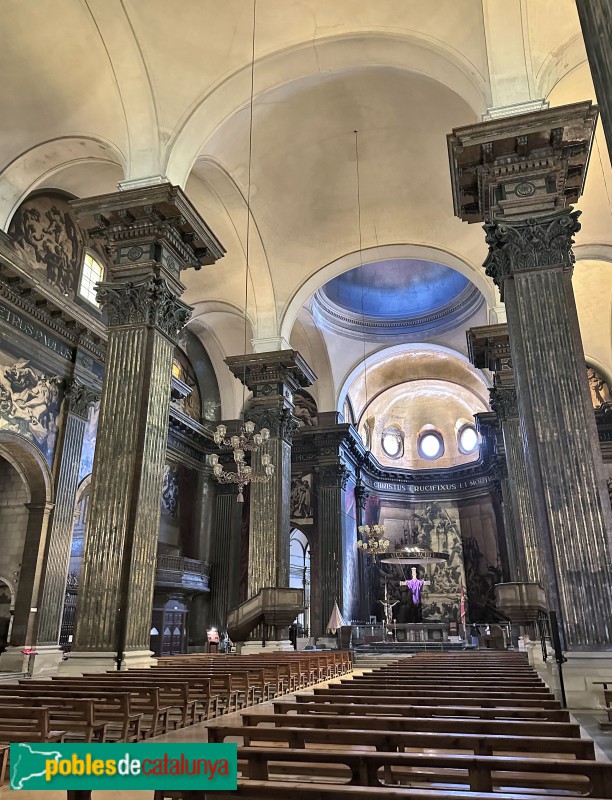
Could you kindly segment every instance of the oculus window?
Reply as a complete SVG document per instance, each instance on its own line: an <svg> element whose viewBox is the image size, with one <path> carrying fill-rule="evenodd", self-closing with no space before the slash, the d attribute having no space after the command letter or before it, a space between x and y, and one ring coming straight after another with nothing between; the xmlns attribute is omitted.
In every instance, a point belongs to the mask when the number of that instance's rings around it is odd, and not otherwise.
<svg viewBox="0 0 612 800"><path fill-rule="evenodd" d="M470 425L465 425L459 432L458 438L459 448L463 454L470 454L476 451L479 445L478 435L476 429Z"/></svg>
<svg viewBox="0 0 612 800"><path fill-rule="evenodd" d="M436 460L444 453L444 446L442 437L438 432L428 431L420 437L418 444L418 452L421 457L430 460Z"/></svg>
<svg viewBox="0 0 612 800"><path fill-rule="evenodd" d="M84 259L78 293L83 298L99 309L99 305L96 298L96 292L95 287L97 283L103 280L104 276L104 267L88 253L86 253Z"/></svg>
<svg viewBox="0 0 612 800"><path fill-rule="evenodd" d="M381 441L383 450L386 456L393 459L401 457L403 450L403 441L401 432L396 429L388 429L383 433Z"/></svg>

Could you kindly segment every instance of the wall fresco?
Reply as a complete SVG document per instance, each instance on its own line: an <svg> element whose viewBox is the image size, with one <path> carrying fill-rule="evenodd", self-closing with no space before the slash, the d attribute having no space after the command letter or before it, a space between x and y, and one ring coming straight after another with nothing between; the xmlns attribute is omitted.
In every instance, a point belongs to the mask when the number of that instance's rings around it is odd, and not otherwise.
<svg viewBox="0 0 612 800"><path fill-rule="evenodd" d="M62 394L62 377L49 375L33 367L29 360L15 357L0 349L0 429L20 434L35 444L40 449L48 463L52 465L53 457L57 436L57 426Z"/></svg>

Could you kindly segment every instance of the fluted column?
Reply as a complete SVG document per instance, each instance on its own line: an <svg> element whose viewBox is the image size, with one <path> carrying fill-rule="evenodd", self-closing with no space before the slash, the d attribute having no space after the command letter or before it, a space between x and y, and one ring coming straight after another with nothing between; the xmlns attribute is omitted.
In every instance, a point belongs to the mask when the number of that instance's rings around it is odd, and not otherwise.
<svg viewBox="0 0 612 800"><path fill-rule="evenodd" d="M234 606L237 593L242 505L236 502L236 490L234 486L225 484L217 486L215 509L215 523L212 536L211 557L211 601L210 622L221 631L226 631L228 612Z"/></svg>
<svg viewBox="0 0 612 800"><path fill-rule="evenodd" d="M171 373L176 338L192 312L179 298L184 288L179 279L181 269L210 262L223 251L179 188L162 185L79 201L73 204L84 227L97 223L89 234L101 241L113 259L106 282L98 285L97 298L108 318L108 344L93 471L89 520L78 596L75 637L66 670L97 669L151 664L150 635L163 475L166 453Z"/></svg>
<svg viewBox="0 0 612 800"><path fill-rule="evenodd" d="M320 544L319 550L320 554L321 618L323 627L327 624L336 600L342 610L344 605L343 588L343 560L345 492L349 473L345 465L339 463L315 467L315 474L318 502L317 518ZM324 628L321 633L326 634Z"/></svg>
<svg viewBox="0 0 612 800"><path fill-rule="evenodd" d="M62 435L60 462L56 485L55 506L52 520L47 553L37 640L38 645L58 645L61 621L63 610L74 522L74 514L82 447L89 405L98 399L100 394L75 380L69 387L64 397L65 409L65 418Z"/></svg>
<svg viewBox="0 0 612 800"><path fill-rule="evenodd" d="M250 486L249 553L248 574L248 599L254 596L263 588L280 588L289 586L290 494L291 482L291 438L299 423L293 415L293 392L299 388L309 386L317 378L302 358L294 349L227 357L226 363L234 375L245 384L252 393L250 404L245 413L245 418L254 422L258 430L268 428L270 432L267 450L275 467L274 475L264 482L252 482ZM260 451L252 454L252 465L254 473L262 474Z"/></svg>
<svg viewBox="0 0 612 800"><path fill-rule="evenodd" d="M511 502L513 508L519 549L517 563L518 567L517 580L521 581L545 583L544 562L538 539L536 520L532 500L532 490L528 474L517 403L516 390L513 386L493 388L490 393L491 397L491 405L500 420L503 435Z"/></svg>
<svg viewBox="0 0 612 800"><path fill-rule="evenodd" d="M612 559L610 549L612 517L588 386L572 282L574 235L579 231L578 214L570 206L582 193L597 113L588 102L456 129L449 137L455 212L468 222L484 221L489 254L485 262L487 275L494 280L505 303L523 444L537 527L538 553L545 571L548 599L560 618L565 647L571 650L602 650L612 645Z"/></svg>

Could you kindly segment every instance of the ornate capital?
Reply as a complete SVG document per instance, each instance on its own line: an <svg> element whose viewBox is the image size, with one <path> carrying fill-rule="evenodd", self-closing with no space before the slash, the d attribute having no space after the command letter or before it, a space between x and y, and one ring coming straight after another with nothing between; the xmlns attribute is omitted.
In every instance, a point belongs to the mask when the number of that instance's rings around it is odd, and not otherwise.
<svg viewBox="0 0 612 800"><path fill-rule="evenodd" d="M148 325L158 329L171 339L175 341L179 333L191 316L191 308L176 297L163 279L150 276L141 281L113 282L99 283L97 290L97 300L108 315L108 328Z"/></svg>
<svg viewBox="0 0 612 800"><path fill-rule="evenodd" d="M496 387L489 390L491 407L497 415L501 422L519 417L518 409L516 388L512 386L505 387Z"/></svg>
<svg viewBox="0 0 612 800"><path fill-rule="evenodd" d="M253 392L254 398L261 398L265 400L277 396L288 397L299 388L303 388L310 385L316 380L316 376L298 352L294 350L283 350L229 357L224 360L231 372Z"/></svg>
<svg viewBox="0 0 612 800"><path fill-rule="evenodd" d="M355 489L355 496L358 507L363 511L366 507L367 501L369 497L369 492L367 488L364 484L360 482L357 485Z"/></svg>
<svg viewBox="0 0 612 800"><path fill-rule="evenodd" d="M246 412L246 419L253 421L258 427L260 431L263 428L269 428L271 438L279 438L290 444L292 440L293 434L299 427L299 420L293 415L289 409L282 407L273 408L251 409Z"/></svg>
<svg viewBox="0 0 612 800"><path fill-rule="evenodd" d="M349 476L349 470L343 463L333 464L334 465L319 466L315 467L315 471L317 478L318 485L323 488L331 488L346 489Z"/></svg>
<svg viewBox="0 0 612 800"><path fill-rule="evenodd" d="M64 397L68 412L87 420L89 405L100 399L100 393L97 391L77 381L72 381L67 388Z"/></svg>
<svg viewBox="0 0 612 800"><path fill-rule="evenodd" d="M572 247L574 242L573 237L581 228L578 218L581 212L570 208L540 217L534 217L512 223L497 221L485 224L486 242L489 246L489 254L484 264L488 276L492 278L503 294L504 281L518 273L557 267L572 268L574 261Z"/></svg>

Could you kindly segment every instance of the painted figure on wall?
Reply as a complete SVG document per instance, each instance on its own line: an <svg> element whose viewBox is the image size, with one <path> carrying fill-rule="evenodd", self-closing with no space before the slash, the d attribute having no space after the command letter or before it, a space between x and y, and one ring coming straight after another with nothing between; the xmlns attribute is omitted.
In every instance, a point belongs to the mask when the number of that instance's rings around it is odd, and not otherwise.
<svg viewBox="0 0 612 800"><path fill-rule="evenodd" d="M71 296L75 295L84 249L84 240L68 202L68 198L56 193L47 193L28 198L19 208L12 219L9 229L9 234L36 268L44 269L47 281L62 293Z"/></svg>
<svg viewBox="0 0 612 800"><path fill-rule="evenodd" d="M79 483L92 472L97 434L97 429L100 406L100 400L90 405L88 409L88 418L85 429L83 443L79 473Z"/></svg>
<svg viewBox="0 0 612 800"><path fill-rule="evenodd" d="M290 517L301 522L312 521L313 516L312 501L312 475L304 475L293 479L291 484L290 507Z"/></svg>
<svg viewBox="0 0 612 800"><path fill-rule="evenodd" d="M49 376L33 368L28 360L22 359L14 360L6 354L0 352L0 428L21 434L39 447L49 464L51 464L57 433L57 421L60 404L60 387L62 380L59 376Z"/></svg>
<svg viewBox="0 0 612 800"><path fill-rule="evenodd" d="M302 389L298 389L294 393L293 397L294 403L293 415L299 420L300 427L318 426L318 411L316 402L312 396L306 391Z"/></svg>

